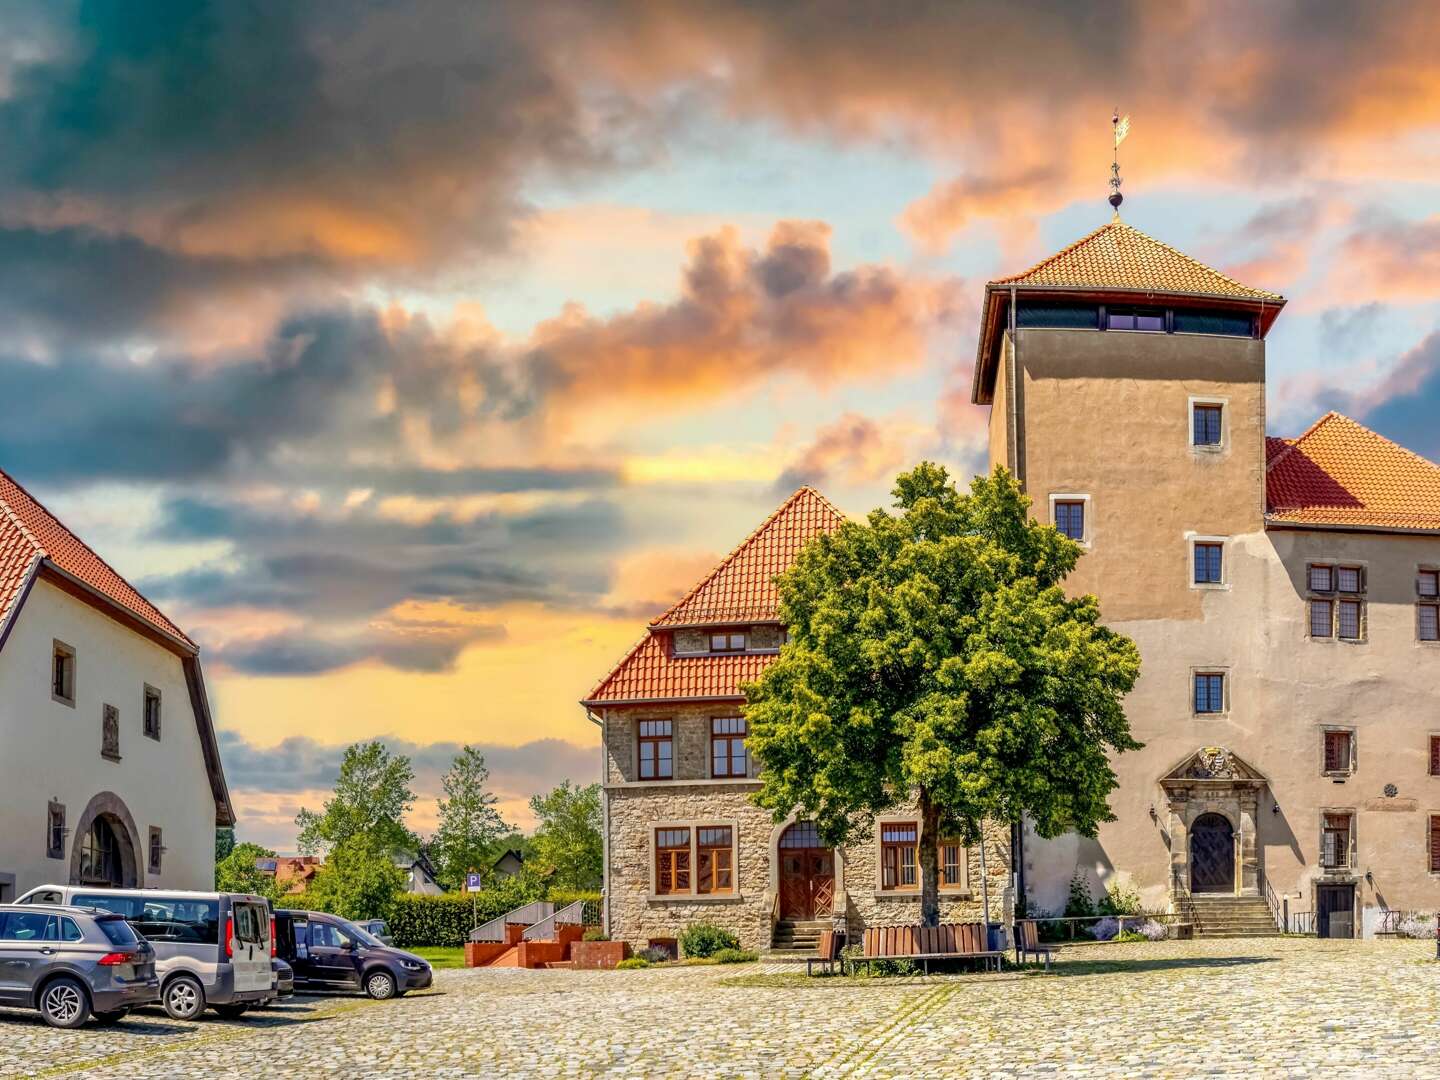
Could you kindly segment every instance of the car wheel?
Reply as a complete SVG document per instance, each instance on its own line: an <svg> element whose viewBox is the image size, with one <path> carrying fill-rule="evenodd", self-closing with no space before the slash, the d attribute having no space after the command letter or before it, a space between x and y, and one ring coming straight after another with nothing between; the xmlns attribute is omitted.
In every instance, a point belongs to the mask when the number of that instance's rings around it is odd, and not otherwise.
<svg viewBox="0 0 1440 1080"><path fill-rule="evenodd" d="M233 1003L229 1004L221 1004L213 1006L215 1010L222 1018L231 1019L236 1019L243 1015L250 1007L249 1003Z"/></svg>
<svg viewBox="0 0 1440 1080"><path fill-rule="evenodd" d="M43 1020L52 1027L72 1029L82 1026L92 1013L85 989L81 983L70 977L60 977L49 983L42 992L39 1005Z"/></svg>
<svg viewBox="0 0 1440 1080"><path fill-rule="evenodd" d="M365 991L373 1000L384 1000L396 996L396 981L390 973L385 971L375 971L365 977Z"/></svg>
<svg viewBox="0 0 1440 1080"><path fill-rule="evenodd" d="M94 1018L98 1024L105 1025L112 1025L124 1019L129 1013L130 1009L120 1009L112 1011L94 1013Z"/></svg>
<svg viewBox="0 0 1440 1080"><path fill-rule="evenodd" d="M203 987L197 979L189 975L178 975L167 984L163 993L162 1004L166 1012L172 1019L183 1020L193 1020L197 1018L205 1006Z"/></svg>

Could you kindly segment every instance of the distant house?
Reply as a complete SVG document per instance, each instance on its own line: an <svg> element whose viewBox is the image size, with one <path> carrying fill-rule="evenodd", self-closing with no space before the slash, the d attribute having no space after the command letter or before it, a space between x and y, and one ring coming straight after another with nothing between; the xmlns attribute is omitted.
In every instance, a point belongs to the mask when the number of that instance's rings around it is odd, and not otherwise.
<svg viewBox="0 0 1440 1080"><path fill-rule="evenodd" d="M222 769L197 644L8 475L0 471L0 790L0 903L46 883L109 887L213 888L216 829L235 821Z"/></svg>
<svg viewBox="0 0 1440 1080"><path fill-rule="evenodd" d="M519 850L513 849L507 849L492 865L491 870L493 875L500 877L512 877L520 873L523 868L524 862L523 854Z"/></svg>
<svg viewBox="0 0 1440 1080"><path fill-rule="evenodd" d="M323 865L323 861L317 856L290 856L275 858L260 858L255 861L256 869L262 872L273 876L278 886L284 886L283 891L288 894L296 894L304 892Z"/></svg>
<svg viewBox="0 0 1440 1080"><path fill-rule="evenodd" d="M425 852L416 853L402 850L395 853L393 863L407 875L406 891L416 894L429 895L441 895L444 891L437 882L435 869Z"/></svg>

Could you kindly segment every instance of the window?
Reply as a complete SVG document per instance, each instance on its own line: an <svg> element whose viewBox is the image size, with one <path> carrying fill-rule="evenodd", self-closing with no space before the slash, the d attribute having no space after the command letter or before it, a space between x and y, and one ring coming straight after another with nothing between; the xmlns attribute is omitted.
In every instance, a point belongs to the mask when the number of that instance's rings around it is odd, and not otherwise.
<svg viewBox="0 0 1440 1080"><path fill-rule="evenodd" d="M146 684L143 695L142 729L144 736L158 741L160 737L161 709L161 691Z"/></svg>
<svg viewBox="0 0 1440 1080"><path fill-rule="evenodd" d="M1432 776L1440 776L1440 735L1431 735L1429 738L1429 774Z"/></svg>
<svg viewBox="0 0 1440 1080"><path fill-rule="evenodd" d="M102 757L116 761L120 761L119 742L120 737L119 728L119 715L118 708L105 703L102 707Z"/></svg>
<svg viewBox="0 0 1440 1080"><path fill-rule="evenodd" d="M1223 406L1219 404L1198 404L1192 404L1192 440L1194 446L1219 446L1222 442L1222 426Z"/></svg>
<svg viewBox="0 0 1440 1080"><path fill-rule="evenodd" d="M746 744L747 725L745 719L739 717L711 718L711 748L712 778L742 778L748 775L748 758Z"/></svg>
<svg viewBox="0 0 1440 1080"><path fill-rule="evenodd" d="M1164 332L1166 328L1166 319L1164 311L1143 311L1106 309L1106 328L1112 330L1134 330L1156 332Z"/></svg>
<svg viewBox="0 0 1440 1080"><path fill-rule="evenodd" d="M1416 611L1416 627L1417 639L1423 641L1440 641L1440 571L1422 568L1417 572L1416 585L1417 600Z"/></svg>
<svg viewBox="0 0 1440 1080"><path fill-rule="evenodd" d="M1440 816L1432 815L1429 819L1429 872L1434 873L1440 873Z"/></svg>
<svg viewBox="0 0 1440 1080"><path fill-rule="evenodd" d="M1352 771L1353 753L1353 733L1349 731L1324 731L1323 736L1323 771L1328 774L1347 774Z"/></svg>
<svg viewBox="0 0 1440 1080"><path fill-rule="evenodd" d="M52 801L48 808L47 835L47 857L61 860L64 856L66 832L66 813L64 805Z"/></svg>
<svg viewBox="0 0 1440 1080"><path fill-rule="evenodd" d="M697 827L696 892L702 894L725 893L733 892L733 830L730 826Z"/></svg>
<svg viewBox="0 0 1440 1080"><path fill-rule="evenodd" d="M639 722L639 774L641 779L669 779L673 777L673 757L672 720L649 720Z"/></svg>
<svg viewBox="0 0 1440 1080"><path fill-rule="evenodd" d="M686 828L662 828L655 831L656 856L655 860L656 872L655 893L662 895L690 892L690 830Z"/></svg>
<svg viewBox="0 0 1440 1080"><path fill-rule="evenodd" d="M948 888L963 888L966 884L966 871L967 853L965 847L956 840L941 840L938 851L939 887L943 889Z"/></svg>
<svg viewBox="0 0 1440 1080"><path fill-rule="evenodd" d="M157 874L161 873L163 854L165 850L162 840L162 829L152 826L148 830L148 867L150 873Z"/></svg>
<svg viewBox="0 0 1440 1080"><path fill-rule="evenodd" d="M1309 637L1317 639L1364 640L1364 598L1366 578L1364 567L1324 564L1308 564L1305 583L1312 596L1308 599L1309 623Z"/></svg>
<svg viewBox="0 0 1440 1080"><path fill-rule="evenodd" d="M73 707L75 703L75 679L76 657L74 649L55 639L53 643L52 678L52 699Z"/></svg>
<svg viewBox="0 0 1440 1080"><path fill-rule="evenodd" d="M1017 328L1077 328L1094 330L1099 328L1097 306L1037 305L1022 303L1017 306L1016 319Z"/></svg>
<svg viewBox="0 0 1440 1080"><path fill-rule="evenodd" d="M1194 550L1193 561L1193 581L1197 584L1221 583L1222 579L1222 560L1223 544L1218 542L1196 542L1193 546Z"/></svg>
<svg viewBox="0 0 1440 1080"><path fill-rule="evenodd" d="M1172 318L1173 332L1249 337L1255 336L1254 317L1245 313L1204 312L1174 310Z"/></svg>
<svg viewBox="0 0 1440 1080"><path fill-rule="evenodd" d="M1323 814L1321 857L1321 867L1327 869L1347 868L1351 865L1350 856L1352 836L1351 820L1353 816L1348 812L1332 812Z"/></svg>
<svg viewBox="0 0 1440 1080"><path fill-rule="evenodd" d="M904 890L916 888L918 881L918 827L916 823L881 823L881 890Z"/></svg>
<svg viewBox="0 0 1440 1080"><path fill-rule="evenodd" d="M1217 714L1225 711L1224 690L1225 677L1223 673L1214 673L1196 672L1194 676L1193 694L1194 712L1198 714Z"/></svg>
<svg viewBox="0 0 1440 1080"><path fill-rule="evenodd" d="M1054 525L1063 534L1073 540L1083 542L1085 537L1085 503L1081 500L1055 500L1053 508Z"/></svg>
<svg viewBox="0 0 1440 1080"><path fill-rule="evenodd" d="M710 652L744 652L747 647L747 633L733 632L711 633L710 638Z"/></svg>
<svg viewBox="0 0 1440 1080"><path fill-rule="evenodd" d="M55 917L47 913L35 912L12 912L0 915L0 939L15 941L33 941L58 940L58 929L54 926Z"/></svg>

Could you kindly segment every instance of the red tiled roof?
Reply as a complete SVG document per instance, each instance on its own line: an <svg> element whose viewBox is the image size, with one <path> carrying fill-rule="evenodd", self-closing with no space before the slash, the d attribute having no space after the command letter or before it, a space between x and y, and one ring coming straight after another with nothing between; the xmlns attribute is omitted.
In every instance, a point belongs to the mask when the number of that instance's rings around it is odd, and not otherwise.
<svg viewBox="0 0 1440 1080"><path fill-rule="evenodd" d="M778 597L773 578L790 566L805 543L821 533L836 530L845 518L831 503L811 487L801 487L774 512L701 582L650 625L657 627L672 627L686 625L710 625L775 620Z"/></svg>
<svg viewBox="0 0 1440 1080"><path fill-rule="evenodd" d="M10 476L0 470L0 623L4 622L22 593L32 566L38 560L46 560L161 632L194 649L189 638Z"/></svg>
<svg viewBox="0 0 1440 1080"><path fill-rule="evenodd" d="M1350 418L1332 411L1323 416L1302 435L1292 440L1267 439L1267 509L1269 519L1278 523L1351 526L1402 529L1440 530L1440 467L1374 432Z"/></svg>
<svg viewBox="0 0 1440 1080"><path fill-rule="evenodd" d="M845 520L843 514L813 489L805 486L789 498L689 593L653 622L645 635L585 699L586 704L663 700L742 698L741 684L755 680L776 655L771 653L674 656L673 628L682 626L733 625L776 620L778 595L772 579L791 565L805 543L822 533L833 531Z"/></svg>
<svg viewBox="0 0 1440 1080"><path fill-rule="evenodd" d="M1022 273L990 283L1000 285L1103 288L1162 293L1234 297L1250 300L1283 300L1279 294L1244 286L1210 267L1117 219L1108 223Z"/></svg>
<svg viewBox="0 0 1440 1080"><path fill-rule="evenodd" d="M755 680L776 657L775 653L685 656L673 655L673 633L668 631L652 631L647 634L626 657L590 694L585 703L601 704L631 701L690 699L742 698L741 684Z"/></svg>

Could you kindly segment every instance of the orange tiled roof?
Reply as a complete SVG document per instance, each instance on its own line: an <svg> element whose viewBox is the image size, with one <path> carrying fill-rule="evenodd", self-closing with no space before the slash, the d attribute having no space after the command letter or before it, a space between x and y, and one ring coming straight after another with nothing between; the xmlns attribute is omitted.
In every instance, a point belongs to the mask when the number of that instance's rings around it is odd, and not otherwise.
<svg viewBox="0 0 1440 1080"><path fill-rule="evenodd" d="M691 591L651 624L646 634L584 700L586 704L665 700L742 698L741 684L755 680L776 655L771 653L674 656L673 628L682 626L733 625L776 620L778 598L773 578L790 566L805 543L819 534L837 529L845 517L816 490L805 486L788 499Z"/></svg>
<svg viewBox="0 0 1440 1080"><path fill-rule="evenodd" d="M193 648L193 643L182 631L5 472L0 471L0 624L6 619L21 596L31 568L37 560L46 560L162 632Z"/></svg>
<svg viewBox="0 0 1440 1080"><path fill-rule="evenodd" d="M802 546L818 534L835 530L845 517L812 487L801 487L774 512L713 571L651 625L659 628L775 620L778 597L773 578L791 565Z"/></svg>
<svg viewBox="0 0 1440 1080"><path fill-rule="evenodd" d="M1107 288L1160 293L1234 297L1250 300L1283 300L1279 294L1248 287L1117 219L1112 221L1022 273L990 283L1000 285Z"/></svg>
<svg viewBox="0 0 1440 1080"><path fill-rule="evenodd" d="M1267 439L1267 509L1269 519L1278 523L1360 526L1399 529L1440 530L1440 467L1374 432L1350 418L1332 411L1323 416L1302 435L1292 440Z"/></svg>

